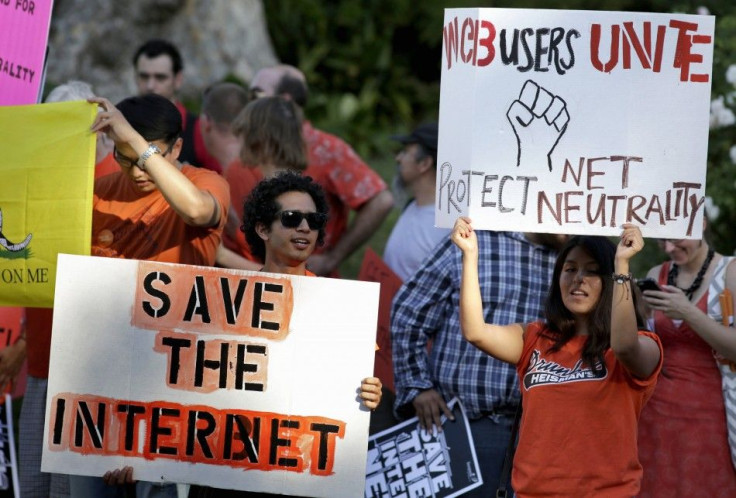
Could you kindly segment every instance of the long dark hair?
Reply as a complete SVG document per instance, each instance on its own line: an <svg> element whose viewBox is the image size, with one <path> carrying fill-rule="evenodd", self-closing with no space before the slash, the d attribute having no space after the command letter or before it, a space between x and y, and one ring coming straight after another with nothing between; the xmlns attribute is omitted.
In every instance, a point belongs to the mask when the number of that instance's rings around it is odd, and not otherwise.
<svg viewBox="0 0 736 498"><path fill-rule="evenodd" d="M560 279L563 267L568 255L574 247L581 247L598 265L598 275L602 283L601 294L595 307L588 316L588 336L583 349L582 360L598 373L598 363L603 363L605 351L610 347L611 329L610 331L613 289L615 285L611 276L614 272L614 258L617 248L608 238L596 236L576 236L569 239L558 255L553 273L552 281L545 306L545 315L547 322L548 337L554 341L550 351L558 351L571 339L576 335L575 319L571 312L564 306L560 285ZM629 297L634 300L634 308L639 329L645 329L646 325L637 302L638 289L629 281Z"/></svg>

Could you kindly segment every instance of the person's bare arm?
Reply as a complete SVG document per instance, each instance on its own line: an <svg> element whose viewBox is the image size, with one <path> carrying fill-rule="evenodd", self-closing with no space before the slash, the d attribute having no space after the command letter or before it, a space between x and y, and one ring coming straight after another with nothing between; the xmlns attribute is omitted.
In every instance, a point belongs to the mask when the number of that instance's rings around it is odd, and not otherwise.
<svg viewBox="0 0 736 498"><path fill-rule="evenodd" d="M499 325L485 323L483 311L478 272L478 243L469 218L459 217L456 222L451 235L452 240L461 250L463 255L462 264L462 275L460 291L460 318L461 330L464 338L479 349L495 358L508 363L515 364L520 360L523 350L523 336L524 328L521 324Z"/></svg>
<svg viewBox="0 0 736 498"><path fill-rule="evenodd" d="M258 271L264 266L262 264L246 259L235 252L227 248L221 243L216 254L216 264L221 267L225 268Z"/></svg>
<svg viewBox="0 0 736 498"><path fill-rule="evenodd" d="M649 306L653 309L661 311L670 319L686 321L694 331L714 349L719 354L731 361L736 361L736 330L732 327L726 326L714 320L700 310L695 303L689 300L682 290L676 287L667 285L662 287L662 291L645 291L644 297ZM726 269L725 284L733 296L736 296L736 260L732 260ZM736 313L736 306L734 306L732 313Z"/></svg>
<svg viewBox="0 0 736 498"><path fill-rule="evenodd" d="M658 365L660 358L660 351L655 340L639 334L632 296L632 281L626 281L622 283L614 283L613 290L611 318L611 347L616 357L628 371L638 378L648 378ZM624 229L615 255L614 266L614 273L622 275L629 275L629 260L644 247L644 242L639 228L631 224L624 224ZM603 278L612 278L604 274Z"/></svg>

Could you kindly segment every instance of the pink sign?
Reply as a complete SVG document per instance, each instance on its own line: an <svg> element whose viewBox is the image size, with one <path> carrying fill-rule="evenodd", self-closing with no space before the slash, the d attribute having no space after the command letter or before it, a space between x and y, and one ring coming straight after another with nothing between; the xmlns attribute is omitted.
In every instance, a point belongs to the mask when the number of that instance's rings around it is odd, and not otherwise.
<svg viewBox="0 0 736 498"><path fill-rule="evenodd" d="M0 0L0 105L24 105L37 103L42 78L53 0Z"/></svg>

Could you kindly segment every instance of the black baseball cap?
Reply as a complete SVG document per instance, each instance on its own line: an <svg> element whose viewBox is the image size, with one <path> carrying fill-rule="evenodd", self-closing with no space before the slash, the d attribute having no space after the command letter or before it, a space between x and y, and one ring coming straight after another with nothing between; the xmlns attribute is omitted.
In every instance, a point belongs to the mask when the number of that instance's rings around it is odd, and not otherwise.
<svg viewBox="0 0 736 498"><path fill-rule="evenodd" d="M438 146L438 127L436 123L427 123L420 125L409 135L397 135L390 137L393 139L405 145L415 143L420 144L430 151L436 153Z"/></svg>

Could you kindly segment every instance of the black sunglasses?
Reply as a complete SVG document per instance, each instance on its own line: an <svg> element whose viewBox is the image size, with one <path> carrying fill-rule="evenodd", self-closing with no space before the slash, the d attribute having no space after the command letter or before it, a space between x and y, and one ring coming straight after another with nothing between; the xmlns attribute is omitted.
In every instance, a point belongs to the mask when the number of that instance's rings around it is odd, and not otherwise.
<svg viewBox="0 0 736 498"><path fill-rule="evenodd" d="M276 212L276 216L280 221L283 227L288 228L295 228L299 227L305 218L310 229L311 230L320 230L324 228L327 220L327 215L322 213L313 212L305 213L300 211L290 210L285 211Z"/></svg>

